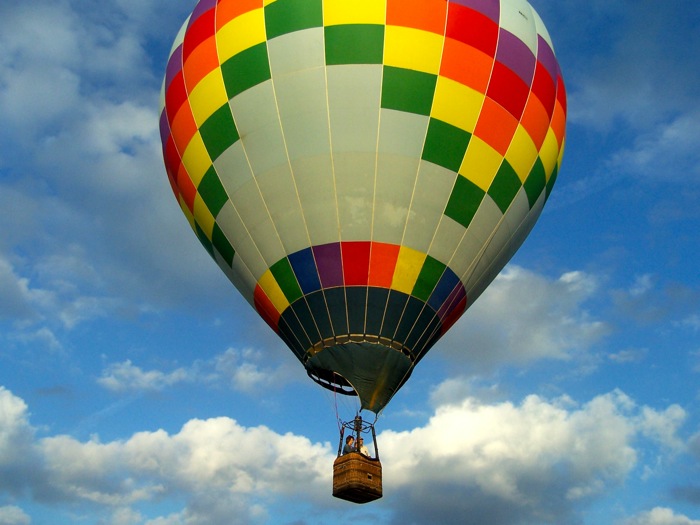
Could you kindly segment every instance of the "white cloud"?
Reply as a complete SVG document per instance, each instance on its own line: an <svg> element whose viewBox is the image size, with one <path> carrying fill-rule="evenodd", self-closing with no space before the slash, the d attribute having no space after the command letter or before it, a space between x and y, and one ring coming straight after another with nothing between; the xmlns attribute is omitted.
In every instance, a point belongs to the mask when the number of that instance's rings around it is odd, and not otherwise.
<svg viewBox="0 0 700 525"><path fill-rule="evenodd" d="M289 369L291 364L298 371L298 363L289 361L277 366L270 366L270 355L251 348L241 350L230 348L213 359L215 378L228 379L233 388L240 391L250 393L257 392L270 387L278 387L289 382L289 377L295 376Z"/></svg>
<svg viewBox="0 0 700 525"><path fill-rule="evenodd" d="M393 522L482 524L569 523L578 507L606 490L622 484L639 461L634 442L647 431L647 421L654 416L674 423L679 415L675 407L658 413L647 407L639 407L622 392L612 392L580 406L567 397L551 401L530 395L519 406L509 402L486 405L472 398L438 408L426 426L405 432L384 431L379 437L383 463L392 467L384 472L385 485L392 487L393 497L402 503ZM669 441L669 436L653 436L656 443Z"/></svg>
<svg viewBox="0 0 700 525"><path fill-rule="evenodd" d="M698 151L700 140L700 107L697 110L679 115L638 136L633 145L617 152L607 163L608 169L637 177L642 176L654 178L663 177L664 182L689 183L700 183L700 158Z"/></svg>
<svg viewBox="0 0 700 525"><path fill-rule="evenodd" d="M278 366L269 366L271 361L268 354L249 348L242 350L231 348L215 356L208 360L198 360L187 366L170 371L155 370L145 370L128 360L118 363L112 363L105 367L97 381L101 386L114 392L126 392L159 391L177 384L197 381L228 384L232 389L250 394L255 394L272 387L279 387L288 383L290 375L289 369L292 365L298 372L298 364L289 360Z"/></svg>
<svg viewBox="0 0 700 525"><path fill-rule="evenodd" d="M152 370L146 371L135 365L129 360L119 363L113 363L109 365L103 370L102 375L97 381L100 385L109 390L116 392L139 391L158 391L170 386L183 382L192 381L194 378L193 373L183 368L179 368L171 372L164 372L157 370Z"/></svg>
<svg viewBox="0 0 700 525"><path fill-rule="evenodd" d="M698 432L689 439L688 443L688 447L691 453L693 453L700 460L700 432Z"/></svg>
<svg viewBox="0 0 700 525"><path fill-rule="evenodd" d="M678 437L677 433L685 421L687 414L679 405L672 405L662 411L657 411L645 406L641 412L639 426L641 432L674 452L679 452L685 448L683 441Z"/></svg>
<svg viewBox="0 0 700 525"><path fill-rule="evenodd" d="M0 508L0 525L29 525L31 522L31 518L20 508L16 506L4 506Z"/></svg>
<svg viewBox="0 0 700 525"><path fill-rule="evenodd" d="M579 405L568 397L550 400L531 395L518 404L507 402L487 404L472 397L438 407L426 425L404 432L385 430L378 437L384 470L385 501L382 511L393 513L392 522L484 524L499 525L566 522L593 498L623 482L638 463L637 441L645 436L657 445L675 442L675 422L682 420L680 409L673 407L658 412L637 405L628 396L616 391ZM115 525L149 522L153 525L228 524L234 514L242 525L263 520L283 501L313 505L320 514L334 508L329 486L335 449L330 443L313 443L304 436L277 433L266 427L245 427L227 417L189 421L175 434L160 430L135 433L127 439L103 442L96 436L85 442L64 434L36 439L24 401L0 388L0 475L5 492L32 494L38 502L70 502L76 516L87 507ZM162 516L152 516L151 502L185 501L181 510ZM671 421L669 434L649 432L649 421Z"/></svg>
<svg viewBox="0 0 700 525"><path fill-rule="evenodd" d="M691 519L683 515L677 514L670 508L660 507L656 507L650 511L644 512L634 517L622 521L620 525L700 525L700 520Z"/></svg>
<svg viewBox="0 0 700 525"><path fill-rule="evenodd" d="M541 359L566 359L582 352L608 332L608 328L604 322L593 318L583 306L597 291L597 282L593 276L582 272L568 272L554 280L514 265L509 265L493 282L459 322L448 332L440 346L439 354L466 362L474 371L482 371L506 364L522 364Z"/></svg>
<svg viewBox="0 0 700 525"><path fill-rule="evenodd" d="M633 363L642 361L648 354L648 349L644 348L639 349L633 348L622 350L613 354L608 355L608 359L613 362L619 364Z"/></svg>
<svg viewBox="0 0 700 525"><path fill-rule="evenodd" d="M33 313L28 279L19 277L15 272L11 264L5 259L0 256L0 318L23 318L30 317Z"/></svg>

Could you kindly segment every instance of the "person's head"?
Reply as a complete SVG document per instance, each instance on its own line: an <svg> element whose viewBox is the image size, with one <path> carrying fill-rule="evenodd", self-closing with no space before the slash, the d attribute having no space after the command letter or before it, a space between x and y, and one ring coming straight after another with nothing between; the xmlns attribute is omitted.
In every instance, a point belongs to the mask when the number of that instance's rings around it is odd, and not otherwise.
<svg viewBox="0 0 700 525"><path fill-rule="evenodd" d="M346 444L352 444L354 441L354 437L352 436L348 436L346 439Z"/></svg>
<svg viewBox="0 0 700 525"><path fill-rule="evenodd" d="M363 438L360 437L358 441L360 443L358 444L363 444L364 441Z"/></svg>

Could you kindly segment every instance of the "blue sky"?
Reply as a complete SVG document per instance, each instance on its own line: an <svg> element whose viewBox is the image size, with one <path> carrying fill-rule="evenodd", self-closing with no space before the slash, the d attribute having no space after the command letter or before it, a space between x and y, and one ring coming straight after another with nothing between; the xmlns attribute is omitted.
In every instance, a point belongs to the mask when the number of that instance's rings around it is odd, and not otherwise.
<svg viewBox="0 0 700 525"><path fill-rule="evenodd" d="M193 4L168 0L59 0L27 2L0 1L0 438L0 524L211 525L226 524L315 524L333 521L387 524L598 525L700 525L700 178L700 6L696 1L532 0L551 33L567 84L569 105L567 149L558 182L536 227L514 259L447 336L431 352L381 416L376 427L384 471L384 499L361 507L331 498L331 467L337 445L336 400L341 417L353 415L354 403L336 399L308 379L300 364L233 289L193 236L173 199L161 160L158 132L158 93L170 43Z"/></svg>

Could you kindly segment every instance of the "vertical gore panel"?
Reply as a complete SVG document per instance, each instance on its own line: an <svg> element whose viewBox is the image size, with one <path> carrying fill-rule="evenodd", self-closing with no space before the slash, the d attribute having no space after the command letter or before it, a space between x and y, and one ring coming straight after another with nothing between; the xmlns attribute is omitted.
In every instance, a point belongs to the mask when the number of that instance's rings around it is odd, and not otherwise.
<svg viewBox="0 0 700 525"><path fill-rule="evenodd" d="M347 312L346 310L345 289L337 287L325 290L324 292L329 311L334 333L337 335L348 334Z"/></svg>
<svg viewBox="0 0 700 525"><path fill-rule="evenodd" d="M422 349L417 347L421 337L423 337L426 332L433 331L439 323L439 320L432 309L426 306L421 312L412 330L406 340L406 345L416 353L419 353Z"/></svg>
<svg viewBox="0 0 700 525"><path fill-rule="evenodd" d="M400 292L392 290L390 292L381 332L381 336L391 339L393 339L397 329L404 309L408 300L408 296Z"/></svg>
<svg viewBox="0 0 700 525"><path fill-rule="evenodd" d="M398 341L405 341L410 333L419 317L421 310L423 309L424 303L414 297L409 297L408 302L405 308L395 336Z"/></svg>
<svg viewBox="0 0 700 525"><path fill-rule="evenodd" d="M370 287L368 290L367 313L366 326L366 333L372 335L379 336L380 334L382 324L389 293L389 289L385 288L378 288Z"/></svg>
<svg viewBox="0 0 700 525"><path fill-rule="evenodd" d="M334 334L324 296L323 291L316 291L306 296L309 307L314 314L315 321L323 339L332 338Z"/></svg>
<svg viewBox="0 0 700 525"><path fill-rule="evenodd" d="M354 334L365 334L365 320L367 304L367 288L363 286L352 286L345 288L346 294L349 329L349 333Z"/></svg>
<svg viewBox="0 0 700 525"><path fill-rule="evenodd" d="M314 316L309 308L309 306L304 298L302 298L294 303L291 307L302 325L306 334L308 335L311 345L315 344L321 340L320 334L314 320Z"/></svg>

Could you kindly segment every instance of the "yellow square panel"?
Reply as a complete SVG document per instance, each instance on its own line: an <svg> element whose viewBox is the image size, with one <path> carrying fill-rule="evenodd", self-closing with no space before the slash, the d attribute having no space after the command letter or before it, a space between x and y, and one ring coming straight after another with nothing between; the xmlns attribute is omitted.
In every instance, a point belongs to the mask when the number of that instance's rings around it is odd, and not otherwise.
<svg viewBox="0 0 700 525"><path fill-rule="evenodd" d="M269 269L260 279L258 282L265 293L279 313L282 313L290 304L271 272Z"/></svg>
<svg viewBox="0 0 700 525"><path fill-rule="evenodd" d="M392 282L391 288L409 294L412 292L421 270L426 257L426 254L417 251L407 247L401 246Z"/></svg>
<svg viewBox="0 0 700 525"><path fill-rule="evenodd" d="M208 208L199 194L196 194L194 202L194 212L193 214L196 222L201 230L206 234L207 237L211 242L215 220Z"/></svg>
<svg viewBox="0 0 700 525"><path fill-rule="evenodd" d="M204 77L191 92L189 96L189 101L193 114L197 126L201 126L213 113L228 101L228 98L220 69L216 68Z"/></svg>
<svg viewBox="0 0 700 525"><path fill-rule="evenodd" d="M216 34L216 40L220 63L222 63L240 52L266 40L264 13L263 7L243 14L235 18L222 27Z"/></svg>
<svg viewBox="0 0 700 525"><path fill-rule="evenodd" d="M182 157L182 161L194 185L198 186L206 172L212 164L211 158L210 158L200 134L198 130L188 144Z"/></svg>
<svg viewBox="0 0 700 525"><path fill-rule="evenodd" d="M384 24L386 17L386 0L325 0L323 8L324 26L347 24Z"/></svg>
<svg viewBox="0 0 700 525"><path fill-rule="evenodd" d="M545 173L548 179L554 169L559 157L559 145L556 136L551 128L550 128L547 133L545 140L540 150L540 157L545 169Z"/></svg>
<svg viewBox="0 0 700 525"><path fill-rule="evenodd" d="M526 180L537 157L538 153L536 146L523 126L519 124L505 157L515 171L522 183Z"/></svg>
<svg viewBox="0 0 700 525"><path fill-rule="evenodd" d="M485 142L473 134L469 143L464 159L460 168L459 173L475 184L484 191L488 190L502 163L503 158L498 152Z"/></svg>
<svg viewBox="0 0 700 525"><path fill-rule="evenodd" d="M484 101L485 95L469 87L448 78L440 76L437 83L431 116L473 134Z"/></svg>
<svg viewBox="0 0 700 525"><path fill-rule="evenodd" d="M439 73L444 37L431 32L398 26L386 26L384 60L385 64L396 67L415 70L433 74Z"/></svg>
<svg viewBox="0 0 700 525"><path fill-rule="evenodd" d="M178 202L182 211L186 218L192 229L196 231L195 228L194 218L184 198L183 198L181 194L178 198Z"/></svg>
<svg viewBox="0 0 700 525"><path fill-rule="evenodd" d="M562 142L560 149L559 154L557 161L557 166L559 170L561 167L563 157L566 144L566 140L565 138ZM551 174L547 174L546 178L548 182Z"/></svg>

